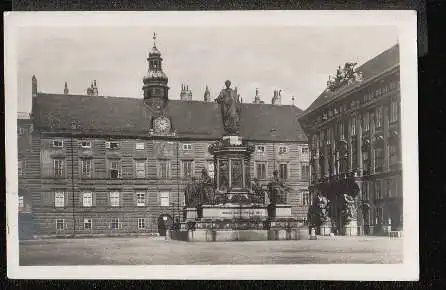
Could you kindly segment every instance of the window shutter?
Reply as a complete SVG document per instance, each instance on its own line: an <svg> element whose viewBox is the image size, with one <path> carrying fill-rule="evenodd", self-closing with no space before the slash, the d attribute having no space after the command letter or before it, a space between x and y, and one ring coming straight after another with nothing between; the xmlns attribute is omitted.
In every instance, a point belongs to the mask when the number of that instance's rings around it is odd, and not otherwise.
<svg viewBox="0 0 446 290"><path fill-rule="evenodd" d="M84 206L83 202L84 196L84 192L79 192L79 197L78 195L79 201L79 203L82 208Z"/></svg>
<svg viewBox="0 0 446 290"><path fill-rule="evenodd" d="M67 191L64 191L64 206L65 208L70 207L69 196L69 194ZM71 195L73 193L71 192L70 192Z"/></svg>
<svg viewBox="0 0 446 290"><path fill-rule="evenodd" d="M122 207L123 206L124 198L124 191L120 192L119 193L119 207Z"/></svg>

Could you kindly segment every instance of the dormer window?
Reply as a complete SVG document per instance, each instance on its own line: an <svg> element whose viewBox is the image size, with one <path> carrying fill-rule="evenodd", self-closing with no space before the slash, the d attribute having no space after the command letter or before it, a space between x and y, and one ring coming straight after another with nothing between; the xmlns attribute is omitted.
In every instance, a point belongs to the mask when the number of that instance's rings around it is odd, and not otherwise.
<svg viewBox="0 0 446 290"><path fill-rule="evenodd" d="M119 149L119 142L115 141L107 141L105 142L106 148L107 149Z"/></svg>
<svg viewBox="0 0 446 290"><path fill-rule="evenodd" d="M84 149L90 149L91 147L91 141L81 141L81 148Z"/></svg>
<svg viewBox="0 0 446 290"><path fill-rule="evenodd" d="M52 147L55 148L63 148L63 140L53 140L52 143Z"/></svg>

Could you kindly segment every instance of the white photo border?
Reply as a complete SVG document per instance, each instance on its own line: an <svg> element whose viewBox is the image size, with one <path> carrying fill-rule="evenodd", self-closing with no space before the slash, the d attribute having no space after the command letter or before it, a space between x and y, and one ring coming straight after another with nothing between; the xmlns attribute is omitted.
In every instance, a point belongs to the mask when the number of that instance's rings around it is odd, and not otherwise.
<svg viewBox="0 0 446 290"><path fill-rule="evenodd" d="M170 279L289 280L359 280L382 281L419 280L419 239L418 148L417 41L417 26L416 11L404 10L357 10L332 11L322 10L320 11L229 11L171 12L4 12L5 71L6 187L7 274L10 279ZM403 203L404 237L403 264L348 264L262 265L198 265L92 266L19 266L19 260L17 192L18 185L17 164L17 71L16 40L18 28L29 26L58 27L93 26L229 26L274 26L332 26L395 26L398 30L400 50L402 153L404 199Z"/></svg>

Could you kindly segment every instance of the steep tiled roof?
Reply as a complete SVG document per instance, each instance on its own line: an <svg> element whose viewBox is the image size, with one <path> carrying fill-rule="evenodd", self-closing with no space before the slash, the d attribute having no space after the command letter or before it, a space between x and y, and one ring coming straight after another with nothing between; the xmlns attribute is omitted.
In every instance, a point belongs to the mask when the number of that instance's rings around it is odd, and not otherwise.
<svg viewBox="0 0 446 290"><path fill-rule="evenodd" d="M35 99L33 106L33 116L36 129L47 131L70 131L72 122L78 122L79 126L83 132L104 134L135 135L146 135L150 127L149 120L154 114L142 99L97 96L46 94L40 93ZM268 104L241 104L241 135L247 140L278 141L307 141L297 119L303 111L294 106L288 105L279 106ZM219 107L216 102L170 100L167 109L167 114L171 117L173 126L180 138L194 138L217 139L224 133ZM271 135L271 129L276 129L275 135Z"/></svg>
<svg viewBox="0 0 446 290"><path fill-rule="evenodd" d="M358 71L362 73L363 81L373 78L383 72L391 68L399 63L399 45L397 44L387 50L383 52L375 57L371 59L359 67L358 66ZM304 115L324 105L339 96L338 94L325 91L305 110Z"/></svg>

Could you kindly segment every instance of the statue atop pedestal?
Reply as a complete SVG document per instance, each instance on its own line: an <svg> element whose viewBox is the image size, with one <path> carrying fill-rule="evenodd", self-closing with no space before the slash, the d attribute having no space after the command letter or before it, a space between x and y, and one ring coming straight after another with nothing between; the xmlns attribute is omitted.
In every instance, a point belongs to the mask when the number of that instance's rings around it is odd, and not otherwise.
<svg viewBox="0 0 446 290"><path fill-rule="evenodd" d="M225 83L226 88L222 89L219 95L216 100L220 107L224 128L225 132L229 135L239 135L240 121L240 103L239 96L236 90L230 88L231 83L228 79Z"/></svg>
<svg viewBox="0 0 446 290"><path fill-rule="evenodd" d="M285 185L283 181L279 176L277 170L274 170L272 180L269 182L268 187L268 193L271 204L285 204L287 201L287 192L291 189Z"/></svg>
<svg viewBox="0 0 446 290"><path fill-rule="evenodd" d="M186 186L185 193L185 204L186 208L195 208L199 205L201 201L200 192L200 186L195 177L192 177L190 183Z"/></svg>
<svg viewBox="0 0 446 290"><path fill-rule="evenodd" d="M214 183L211 177L210 177L206 168L202 168L201 175L199 183L200 184L200 188L203 204L214 204Z"/></svg>
<svg viewBox="0 0 446 290"><path fill-rule="evenodd" d="M344 194L344 209L343 211L344 215L344 219L345 223L347 223L351 221L356 220L356 212L355 201L353 197L347 194Z"/></svg>

